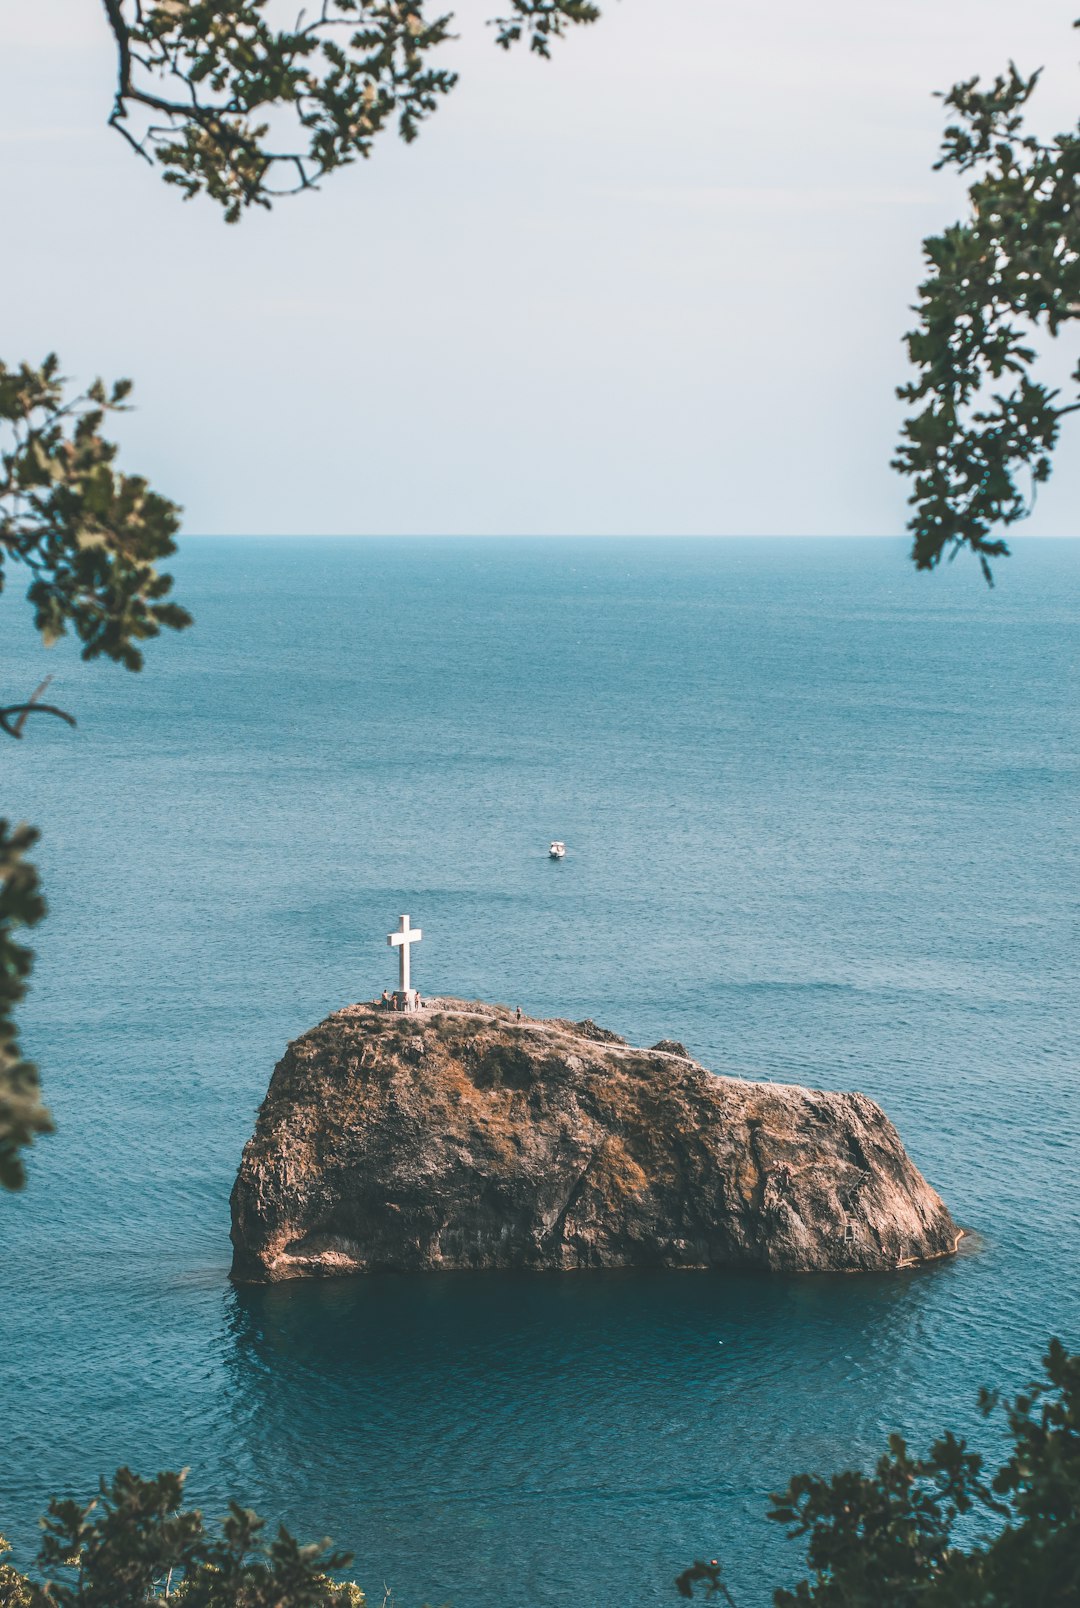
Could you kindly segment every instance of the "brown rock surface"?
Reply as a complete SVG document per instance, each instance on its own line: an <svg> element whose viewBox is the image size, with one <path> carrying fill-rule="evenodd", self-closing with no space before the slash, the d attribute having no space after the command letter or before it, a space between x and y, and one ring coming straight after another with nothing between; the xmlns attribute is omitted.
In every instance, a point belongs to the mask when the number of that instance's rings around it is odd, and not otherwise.
<svg viewBox="0 0 1080 1608"><path fill-rule="evenodd" d="M940 1198L915 1169L885 1113L867 1097L717 1076L691 1061L673 1040L643 1051L587 1022L517 1020L506 1008L435 999L416 1015L395 1015L367 1005L347 1006L292 1043L275 1070L232 1193L233 1278L251 1283L369 1271L476 1268L749 1267L782 1271L884 1270L950 1254L961 1235Z"/></svg>

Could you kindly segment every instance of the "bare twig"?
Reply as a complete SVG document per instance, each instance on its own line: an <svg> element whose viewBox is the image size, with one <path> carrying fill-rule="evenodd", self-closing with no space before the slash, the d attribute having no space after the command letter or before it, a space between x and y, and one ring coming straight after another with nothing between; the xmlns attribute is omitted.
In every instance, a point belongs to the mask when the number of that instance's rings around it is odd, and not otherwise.
<svg viewBox="0 0 1080 1608"><path fill-rule="evenodd" d="M26 721L29 715L35 713L46 713L60 718L74 728L77 723L73 716L55 706L41 703L40 698L47 689L53 678L50 674L40 684L26 702L0 708L0 730L17 739L21 739ZM12 725L11 719L12 715L17 717Z"/></svg>

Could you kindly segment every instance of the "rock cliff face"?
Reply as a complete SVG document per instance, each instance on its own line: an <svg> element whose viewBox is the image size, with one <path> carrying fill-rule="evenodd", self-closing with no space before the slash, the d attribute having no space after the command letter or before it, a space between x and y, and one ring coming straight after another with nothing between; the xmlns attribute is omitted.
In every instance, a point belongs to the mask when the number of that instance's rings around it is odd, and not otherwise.
<svg viewBox="0 0 1080 1608"><path fill-rule="evenodd" d="M348 1006L293 1042L275 1070L232 1192L233 1278L251 1283L369 1271L477 1268L740 1267L793 1271L893 1269L952 1253L961 1235L940 1198L916 1170L882 1110L866 1097L716 1076L692 1061L674 1040L640 1050L589 1022L517 1020L504 1008L437 999L416 1015L391 1015L373 1006Z"/></svg>

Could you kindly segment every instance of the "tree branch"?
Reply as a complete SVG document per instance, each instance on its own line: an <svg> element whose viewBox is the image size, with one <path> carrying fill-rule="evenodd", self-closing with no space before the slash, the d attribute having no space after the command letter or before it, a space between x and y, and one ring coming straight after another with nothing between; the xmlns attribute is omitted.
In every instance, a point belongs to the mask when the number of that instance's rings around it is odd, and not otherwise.
<svg viewBox="0 0 1080 1608"><path fill-rule="evenodd" d="M73 716L55 706L43 704L39 701L53 679L51 675L44 678L27 702L0 708L0 728L7 734L17 739L21 739L28 716L33 713L46 713L60 718L74 728L77 723ZM10 716L18 716L13 726L10 722Z"/></svg>

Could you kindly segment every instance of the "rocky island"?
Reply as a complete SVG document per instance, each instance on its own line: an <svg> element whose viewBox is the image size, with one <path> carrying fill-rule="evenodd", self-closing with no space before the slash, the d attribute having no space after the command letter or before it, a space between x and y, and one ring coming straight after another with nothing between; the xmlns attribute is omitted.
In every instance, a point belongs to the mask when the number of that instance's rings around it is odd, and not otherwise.
<svg viewBox="0 0 1080 1608"><path fill-rule="evenodd" d="M590 1022L520 1019L506 1008L443 998L405 1015L364 1004L341 1009L291 1044L274 1072L231 1197L234 1280L253 1283L381 1270L647 1268L754 1268L787 1272L890 1270L949 1255L961 1236L941 1199L918 1172L881 1107L859 1093L833 1093L714 1074L696 1063L672 1040L641 1050Z"/></svg>

